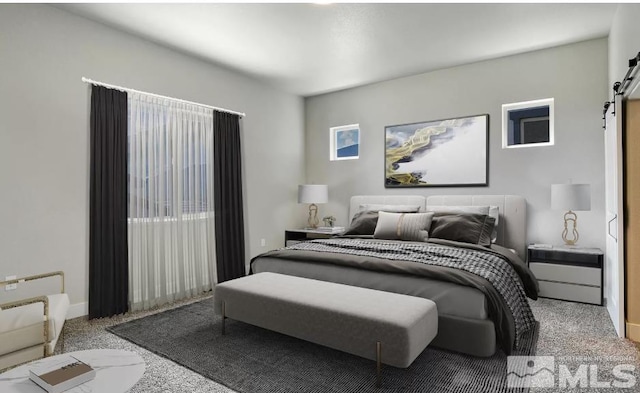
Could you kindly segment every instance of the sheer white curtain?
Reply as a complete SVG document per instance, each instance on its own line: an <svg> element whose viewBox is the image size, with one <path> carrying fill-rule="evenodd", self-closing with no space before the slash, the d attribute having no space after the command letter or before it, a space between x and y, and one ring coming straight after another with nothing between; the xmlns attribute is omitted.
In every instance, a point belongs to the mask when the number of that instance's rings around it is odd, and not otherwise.
<svg viewBox="0 0 640 393"><path fill-rule="evenodd" d="M128 245L129 249L129 298L131 310L140 310L176 300L193 296L210 289L215 281L215 249L213 204L213 111L210 109L137 93L129 93L128 193L129 201Z"/></svg>

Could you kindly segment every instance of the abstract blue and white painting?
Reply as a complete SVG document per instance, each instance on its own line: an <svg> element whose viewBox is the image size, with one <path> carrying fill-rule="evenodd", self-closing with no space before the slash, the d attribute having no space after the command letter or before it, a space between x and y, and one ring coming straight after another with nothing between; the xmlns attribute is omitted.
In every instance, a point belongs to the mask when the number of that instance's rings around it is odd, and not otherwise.
<svg viewBox="0 0 640 393"><path fill-rule="evenodd" d="M358 123L346 126L334 127L330 128L331 134L331 160L337 160L358 159L359 157L360 143L360 131Z"/></svg>
<svg viewBox="0 0 640 393"><path fill-rule="evenodd" d="M385 127L385 187L440 186L488 186L487 178L488 142L488 114L467 117L391 126Z"/></svg>

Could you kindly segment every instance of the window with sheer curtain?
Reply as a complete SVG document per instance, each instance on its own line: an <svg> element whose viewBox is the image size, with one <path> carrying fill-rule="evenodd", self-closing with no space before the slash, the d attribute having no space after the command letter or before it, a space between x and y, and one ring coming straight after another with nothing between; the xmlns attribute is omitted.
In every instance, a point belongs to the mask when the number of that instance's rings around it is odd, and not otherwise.
<svg viewBox="0 0 640 393"><path fill-rule="evenodd" d="M211 283L215 281L215 253L213 167L213 110L198 106L137 93L129 93L128 170L128 208L129 298L131 310L140 310L176 300L193 296L211 289Z"/></svg>

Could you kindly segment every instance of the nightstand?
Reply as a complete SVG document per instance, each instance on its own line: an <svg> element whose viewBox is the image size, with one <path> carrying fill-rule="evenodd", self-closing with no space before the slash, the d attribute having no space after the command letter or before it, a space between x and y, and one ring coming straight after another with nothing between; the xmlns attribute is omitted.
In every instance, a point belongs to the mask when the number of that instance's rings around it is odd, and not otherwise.
<svg viewBox="0 0 640 393"><path fill-rule="evenodd" d="M527 259L529 267L539 281L540 291L539 296L544 297L599 305L603 303L603 251L596 248L584 248L560 246L547 247L531 245L528 248L528 255Z"/></svg>
<svg viewBox="0 0 640 393"><path fill-rule="evenodd" d="M300 242L305 241L316 239L325 239L335 237L340 235L344 232L344 228L341 228L341 231L334 233L329 233L329 232L310 229L291 229L285 230L285 246L289 246Z"/></svg>

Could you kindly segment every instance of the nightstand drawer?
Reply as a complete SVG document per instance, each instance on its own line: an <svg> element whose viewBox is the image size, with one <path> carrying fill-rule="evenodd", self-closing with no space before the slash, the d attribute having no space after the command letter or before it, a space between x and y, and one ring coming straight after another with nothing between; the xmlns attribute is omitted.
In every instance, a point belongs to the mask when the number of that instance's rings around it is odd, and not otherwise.
<svg viewBox="0 0 640 393"><path fill-rule="evenodd" d="M321 230L305 229L297 229L285 230L285 246L290 246L301 242L306 241L317 239L328 239L333 238L339 236L344 232L344 228L336 227L336 232L326 232Z"/></svg>
<svg viewBox="0 0 640 393"><path fill-rule="evenodd" d="M557 282L587 285L598 287L602 286L601 279L601 269L564 265L532 262L528 265L538 280L553 281ZM598 288L598 294L600 291Z"/></svg>
<svg viewBox="0 0 640 393"><path fill-rule="evenodd" d="M594 253L586 253L579 249L572 250L570 249L564 249L560 250L556 249L529 249L529 262L538 262L555 263L569 265L589 266L595 268L602 268L602 254Z"/></svg>
<svg viewBox="0 0 640 393"><path fill-rule="evenodd" d="M601 287L596 287L586 286L554 282L543 281L539 281L540 292L539 296L556 299L567 300L601 305Z"/></svg>

